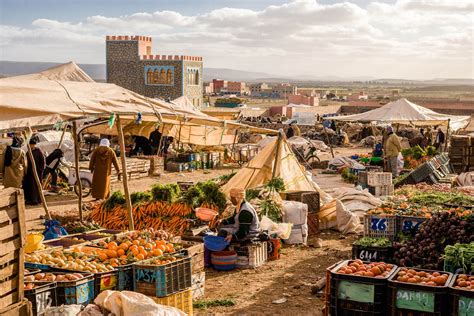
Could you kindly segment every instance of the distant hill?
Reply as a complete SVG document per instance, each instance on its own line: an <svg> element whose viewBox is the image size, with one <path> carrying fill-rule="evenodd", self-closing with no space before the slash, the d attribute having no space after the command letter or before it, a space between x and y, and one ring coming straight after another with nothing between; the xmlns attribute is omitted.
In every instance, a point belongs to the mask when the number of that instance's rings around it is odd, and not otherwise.
<svg viewBox="0 0 474 316"><path fill-rule="evenodd" d="M461 85L474 85L474 79L447 79L417 80L395 79L376 79L372 77L366 77L362 76L358 77L320 76L305 75L295 76L284 76L265 73L239 70L224 68L210 68L206 67L204 70L204 81L210 81L216 78L227 80L251 82L262 82L277 83L286 82L310 84L315 83L319 84L324 83L338 83L368 82L375 84L404 85L440 85L444 86ZM62 63L44 62L28 62L6 61L0 61L0 77L21 75L38 72L61 64ZM78 64L90 77L97 81L105 81L105 64Z"/></svg>

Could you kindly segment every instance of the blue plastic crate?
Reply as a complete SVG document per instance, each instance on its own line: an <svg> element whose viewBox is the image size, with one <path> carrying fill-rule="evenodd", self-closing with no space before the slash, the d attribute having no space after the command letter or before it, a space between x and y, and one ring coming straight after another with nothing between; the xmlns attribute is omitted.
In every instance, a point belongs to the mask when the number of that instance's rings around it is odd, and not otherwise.
<svg viewBox="0 0 474 316"><path fill-rule="evenodd" d="M29 262L25 262L24 265L26 269L33 270L39 270L37 269L44 271L48 271L52 269L50 265L34 263Z"/></svg>
<svg viewBox="0 0 474 316"><path fill-rule="evenodd" d="M140 293L150 296L162 297L167 296L185 289L191 287L191 258L187 257L182 257L182 258L170 263L162 265L153 265L153 259L144 261L133 265L133 275L134 291Z"/></svg>
<svg viewBox="0 0 474 316"><path fill-rule="evenodd" d="M118 273L118 277L117 290L121 291L126 290L133 291L134 284L133 281L133 264L130 264L126 265L117 267Z"/></svg>
<svg viewBox="0 0 474 316"><path fill-rule="evenodd" d="M86 305L92 301L95 297L94 288L94 276L91 274L85 274L83 278L79 280L75 281L61 282L57 282L57 297L59 305L68 305L75 304Z"/></svg>

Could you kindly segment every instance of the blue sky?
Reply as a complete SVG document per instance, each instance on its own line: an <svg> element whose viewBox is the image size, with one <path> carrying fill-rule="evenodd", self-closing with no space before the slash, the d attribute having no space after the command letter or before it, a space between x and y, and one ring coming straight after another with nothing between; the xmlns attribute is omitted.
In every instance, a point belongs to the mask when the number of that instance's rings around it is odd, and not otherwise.
<svg viewBox="0 0 474 316"><path fill-rule="evenodd" d="M144 35L154 37L154 54L184 54L204 57L205 66L259 71L281 75L402 77L406 78L473 77L473 56L474 8L471 0L397 0L385 1L349 0L345 2L333 0L213 0L110 0L106 1L94 0L0 0L0 59L31 61L75 61L81 63L104 63L104 35Z"/></svg>

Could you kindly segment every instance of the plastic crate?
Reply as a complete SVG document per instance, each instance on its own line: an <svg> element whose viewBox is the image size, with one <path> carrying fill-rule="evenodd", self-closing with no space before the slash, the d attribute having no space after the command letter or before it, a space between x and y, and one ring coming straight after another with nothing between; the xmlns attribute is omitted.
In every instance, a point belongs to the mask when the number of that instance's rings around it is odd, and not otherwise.
<svg viewBox="0 0 474 316"><path fill-rule="evenodd" d="M49 307L57 305L57 298L56 289L57 285L56 282L30 282L35 284L35 287L33 289L24 291L26 298L31 302L32 306L33 315L45 315L45 310Z"/></svg>
<svg viewBox="0 0 474 316"><path fill-rule="evenodd" d="M368 172L367 175L367 185L372 186L378 186L391 185L392 183L392 174L387 172Z"/></svg>
<svg viewBox="0 0 474 316"><path fill-rule="evenodd" d="M133 273L134 291L150 296L163 297L183 290L191 286L191 258L187 257L183 257L171 263L161 265L155 265L151 264L153 259L140 262L133 265Z"/></svg>
<svg viewBox="0 0 474 316"><path fill-rule="evenodd" d="M399 216L398 217L398 232L401 232L407 234L412 234L416 233L419 229L421 224L429 218L424 217L412 216L407 216L401 215Z"/></svg>
<svg viewBox="0 0 474 316"><path fill-rule="evenodd" d="M364 236L377 238L381 237L385 237L392 241L394 240L398 233L398 219L396 216L386 215L382 215L366 214L364 217Z"/></svg>
<svg viewBox="0 0 474 316"><path fill-rule="evenodd" d="M392 263L392 247L366 247L354 244L353 242L352 247L352 259L359 259L363 261L376 262L381 262Z"/></svg>
<svg viewBox="0 0 474 316"><path fill-rule="evenodd" d="M401 268L398 268L396 272L389 278L389 283L388 283L390 295L389 305L390 307L389 311L391 315L408 316L443 316L449 314L450 304L448 297L449 291L448 285L451 283L453 275L447 272L442 272L449 274L447 282L444 286L430 286L421 284L400 282L396 280L396 277ZM435 272L434 270L418 269L412 269L418 271Z"/></svg>
<svg viewBox="0 0 474 316"><path fill-rule="evenodd" d="M41 270L39 269L25 269L24 274L25 276L35 274L41 272Z"/></svg>
<svg viewBox="0 0 474 316"><path fill-rule="evenodd" d="M36 263L26 262L24 264L25 268L31 270L35 270L48 271L52 269L53 268L49 265Z"/></svg>
<svg viewBox="0 0 474 316"><path fill-rule="evenodd" d="M193 315L193 304L192 289L187 289L185 290L168 296L162 297L152 297L153 300L158 304L174 307L179 309L184 312L188 315Z"/></svg>
<svg viewBox="0 0 474 316"><path fill-rule="evenodd" d="M117 275L118 273L117 269L113 271L104 272L98 273L94 273L94 292L96 296L103 291L108 290L115 290L117 289L118 277Z"/></svg>
<svg viewBox="0 0 474 316"><path fill-rule="evenodd" d="M87 273L89 274L84 274L83 273L84 277L78 280L74 281L61 282L57 282L57 301L58 305L66 305L77 304L86 305L94 299L94 275Z"/></svg>
<svg viewBox="0 0 474 316"><path fill-rule="evenodd" d="M470 290L466 290L459 288L455 288L455 286L458 275L454 275L449 285L452 300L451 305L452 316L465 316L474 315L474 291Z"/></svg>
<svg viewBox="0 0 474 316"><path fill-rule="evenodd" d="M344 260L337 265L331 270L330 283L330 315L387 315L387 302L388 304L387 288L388 278L391 277L398 267L394 266L391 272L384 278L365 277L359 276L336 273L340 268L349 264L353 260Z"/></svg>
<svg viewBox="0 0 474 316"><path fill-rule="evenodd" d="M117 290L122 291L124 290L133 291L133 264L127 264L129 265L119 266L117 268L117 280L118 278L117 286Z"/></svg>
<svg viewBox="0 0 474 316"><path fill-rule="evenodd" d="M272 238L268 241L267 242L267 260L276 260L280 258L281 246L281 240L278 238Z"/></svg>
<svg viewBox="0 0 474 316"><path fill-rule="evenodd" d="M368 184L368 171L360 171L358 175L357 183L362 186L367 186Z"/></svg>
<svg viewBox="0 0 474 316"><path fill-rule="evenodd" d="M383 196L388 196L393 195L394 191L394 185L392 184L388 184L390 185L371 186L368 187L368 191L373 195L376 197Z"/></svg>
<svg viewBox="0 0 474 316"><path fill-rule="evenodd" d="M253 243L249 245L244 245L240 246L236 244L229 246L229 250L237 252L237 257L236 268L255 268L260 266L264 264L267 260L267 242L259 242L257 243Z"/></svg>
<svg viewBox="0 0 474 316"><path fill-rule="evenodd" d="M320 208L320 197L319 192L305 192L301 194L301 202L308 205L308 213L315 212L319 212Z"/></svg>

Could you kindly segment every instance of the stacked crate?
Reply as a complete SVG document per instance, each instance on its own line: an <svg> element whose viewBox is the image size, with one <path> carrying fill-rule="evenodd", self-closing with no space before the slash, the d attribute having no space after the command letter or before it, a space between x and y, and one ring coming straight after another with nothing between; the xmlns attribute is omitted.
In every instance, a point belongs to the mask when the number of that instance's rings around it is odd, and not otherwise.
<svg viewBox="0 0 474 316"><path fill-rule="evenodd" d="M204 254L204 244L200 242L186 241L180 241L184 248L183 252L191 258L191 274L192 272L191 280L192 298L196 299L200 298L204 296L205 287Z"/></svg>
<svg viewBox="0 0 474 316"><path fill-rule="evenodd" d="M18 311L24 307L24 286L23 282L24 276L24 249L26 234L27 234L25 222L25 208L23 191L12 188L8 188L0 191L0 290L0 314L9 313L13 310L14 312Z"/></svg>
<svg viewBox="0 0 474 316"><path fill-rule="evenodd" d="M150 160L148 159L132 158L128 158L126 159L127 167L127 174L129 179L136 179L144 177L146 177L149 175L150 165ZM111 180L113 181L117 181L118 179L118 174L114 172L111 176ZM119 168L122 173L122 164L119 164Z"/></svg>
<svg viewBox="0 0 474 316"><path fill-rule="evenodd" d="M449 151L449 155L450 161L454 171L458 173L464 172L468 170L471 165L474 169L474 148L472 142L471 137L466 135L452 135L451 139Z"/></svg>
<svg viewBox="0 0 474 316"><path fill-rule="evenodd" d="M369 192L375 196L384 196L393 195L394 187L392 183L392 174L388 172L367 172L367 184Z"/></svg>

